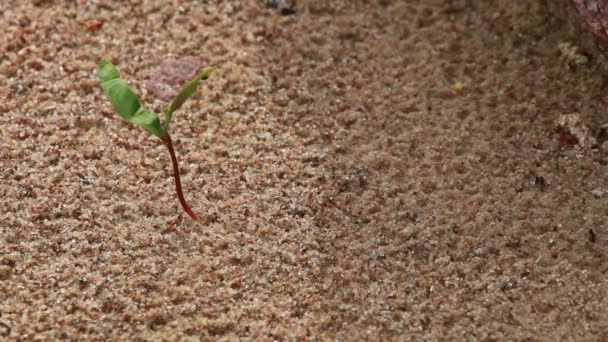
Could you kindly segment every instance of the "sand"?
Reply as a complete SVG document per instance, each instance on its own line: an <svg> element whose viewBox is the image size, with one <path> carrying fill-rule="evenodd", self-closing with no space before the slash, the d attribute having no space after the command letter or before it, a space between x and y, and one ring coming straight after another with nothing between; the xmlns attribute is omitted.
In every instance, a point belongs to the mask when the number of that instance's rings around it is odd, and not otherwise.
<svg viewBox="0 0 608 342"><path fill-rule="evenodd" d="M608 143L601 127L608 122L608 89L603 58L587 52L568 22L540 1L249 1L132 1L123 5L113 1L0 1L0 340L259 340L546 340L599 341L608 339L608 224ZM165 61L191 55L218 69L174 118L171 131L180 162L186 199L203 220L196 222L183 213L176 198L169 156L157 137L118 118L100 90L95 69L99 58L110 58L149 108L159 113L166 103L156 99L145 86Z"/></svg>

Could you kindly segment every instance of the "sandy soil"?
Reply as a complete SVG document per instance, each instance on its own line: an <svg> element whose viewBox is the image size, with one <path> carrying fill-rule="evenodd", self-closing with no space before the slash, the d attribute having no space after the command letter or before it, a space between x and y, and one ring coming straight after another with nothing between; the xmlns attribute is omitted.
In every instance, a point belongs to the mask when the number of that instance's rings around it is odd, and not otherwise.
<svg viewBox="0 0 608 342"><path fill-rule="evenodd" d="M608 80L600 59L585 52L564 19L552 15L540 1L349 0L336 1L212 1L199 4L183 1L130 1L128 6L112 1L0 1L0 335L1 340L196 340L200 339L303 340L608 340L608 287L608 142L601 126L608 121ZM169 156L156 137L119 119L99 89L95 67L100 57L110 58L150 108L160 112L163 103L146 92L145 84L165 60L194 55L219 68L175 118L172 128L187 199L204 220L196 223L184 215L175 196Z"/></svg>

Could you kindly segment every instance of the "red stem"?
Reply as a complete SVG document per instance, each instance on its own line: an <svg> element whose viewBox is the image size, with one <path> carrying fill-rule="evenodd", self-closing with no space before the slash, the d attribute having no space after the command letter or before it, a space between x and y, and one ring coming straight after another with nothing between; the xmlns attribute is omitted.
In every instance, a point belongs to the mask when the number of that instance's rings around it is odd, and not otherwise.
<svg viewBox="0 0 608 342"><path fill-rule="evenodd" d="M199 220L199 218L192 210L188 205L185 200L182 190L179 171L178 162L175 152L173 147L171 138L168 132L166 132L163 137L162 140L169 150L171 156L173 167L176 190L180 203L185 212L194 220Z"/></svg>

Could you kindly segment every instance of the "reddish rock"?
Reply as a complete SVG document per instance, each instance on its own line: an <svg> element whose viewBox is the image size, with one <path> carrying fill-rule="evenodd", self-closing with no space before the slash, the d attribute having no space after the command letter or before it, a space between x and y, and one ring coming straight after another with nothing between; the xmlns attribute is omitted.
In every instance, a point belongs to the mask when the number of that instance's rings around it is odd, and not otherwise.
<svg viewBox="0 0 608 342"><path fill-rule="evenodd" d="M608 54L608 0L561 0L553 1L549 0L546 4L552 6L553 10L567 14L578 26L582 30L581 35L581 40L588 45L590 39L593 41L601 53ZM593 36L589 37L589 33ZM561 9L557 7L562 7Z"/></svg>
<svg viewBox="0 0 608 342"><path fill-rule="evenodd" d="M193 56L185 56L176 59L166 60L161 64L160 71L152 75L151 79L146 82L146 87L149 92L162 100L169 101L174 97L183 86L187 82L195 76L203 67L203 62L200 58Z"/></svg>

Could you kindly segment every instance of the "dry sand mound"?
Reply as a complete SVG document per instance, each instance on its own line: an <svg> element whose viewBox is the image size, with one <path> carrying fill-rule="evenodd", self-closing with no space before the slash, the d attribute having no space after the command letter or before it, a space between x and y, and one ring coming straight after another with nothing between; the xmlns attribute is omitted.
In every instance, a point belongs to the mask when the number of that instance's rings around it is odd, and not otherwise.
<svg viewBox="0 0 608 342"><path fill-rule="evenodd" d="M367 340L607 340L608 144L601 126L608 121L608 82L598 59L586 53L564 19L553 16L541 1L249 1L170 2L154 1L25 1L0 2L0 340L190 340L205 339L300 340L310 339ZM204 220L195 223L182 213L174 193L169 158L158 138L119 119L99 89L95 67L99 58L109 57L154 111L163 107L144 87L165 60L193 55L219 68L173 121L172 130L182 169L186 198Z"/></svg>

